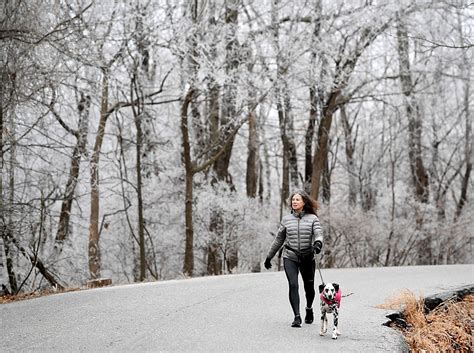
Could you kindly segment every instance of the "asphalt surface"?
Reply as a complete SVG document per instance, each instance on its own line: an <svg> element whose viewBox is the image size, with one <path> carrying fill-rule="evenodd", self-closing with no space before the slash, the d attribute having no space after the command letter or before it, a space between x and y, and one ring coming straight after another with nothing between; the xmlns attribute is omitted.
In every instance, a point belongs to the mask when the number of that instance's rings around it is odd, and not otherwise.
<svg viewBox="0 0 474 353"><path fill-rule="evenodd" d="M417 295L429 295L474 283L474 265L443 266L342 269L323 269L324 281L339 283L344 294L354 292L351 296L342 299L339 322L342 335L333 341L330 334L332 320L326 336L319 336L319 319L310 325L303 324L302 328L291 328L292 314L288 299L287 281L283 271L166 281L113 287L60 294L0 305L0 350L4 352L31 351L170 351L174 352L193 351L220 352L228 351L269 352L401 352L406 350L402 338L396 331L382 325L387 320L384 316L392 311L374 307L407 288ZM301 284L300 291L302 313L305 302ZM319 301L313 306L318 309ZM320 277L316 274L317 285Z"/></svg>

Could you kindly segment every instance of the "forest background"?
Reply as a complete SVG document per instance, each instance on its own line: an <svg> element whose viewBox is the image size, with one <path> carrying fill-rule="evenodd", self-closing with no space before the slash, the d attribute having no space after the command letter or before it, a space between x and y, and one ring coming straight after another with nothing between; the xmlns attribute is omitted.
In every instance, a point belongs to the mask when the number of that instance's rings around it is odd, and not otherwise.
<svg viewBox="0 0 474 353"><path fill-rule="evenodd" d="M463 263L472 262L474 218L472 168L472 118L473 6L466 0L439 1L213 0L100 1L86 0L4 0L0 6L1 82L0 90L1 166L1 237L3 241L7 277L4 286L14 293L49 287L64 288L107 277L118 283L243 272L259 272L282 215L288 211L287 199L292 190L305 189L320 202L319 216L325 232L323 267L388 266Z"/></svg>

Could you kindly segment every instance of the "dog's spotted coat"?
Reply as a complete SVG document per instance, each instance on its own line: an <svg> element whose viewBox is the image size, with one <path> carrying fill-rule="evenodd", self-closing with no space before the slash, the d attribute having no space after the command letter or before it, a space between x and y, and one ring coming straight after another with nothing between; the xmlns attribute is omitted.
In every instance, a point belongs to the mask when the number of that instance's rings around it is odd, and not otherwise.
<svg viewBox="0 0 474 353"><path fill-rule="evenodd" d="M340 333L338 329L338 322L339 310L341 298L341 293L338 284L334 283L327 283L329 284L319 286L320 297L321 301L321 326L320 335L323 336L327 332L328 324L327 314L332 312L333 316L333 321L334 323L333 328L332 339L336 339Z"/></svg>

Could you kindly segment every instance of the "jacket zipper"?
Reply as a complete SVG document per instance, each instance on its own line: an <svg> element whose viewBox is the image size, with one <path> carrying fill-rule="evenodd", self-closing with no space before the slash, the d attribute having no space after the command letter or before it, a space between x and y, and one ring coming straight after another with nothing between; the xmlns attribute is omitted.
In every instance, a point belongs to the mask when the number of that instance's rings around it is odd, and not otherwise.
<svg viewBox="0 0 474 353"><path fill-rule="evenodd" d="M298 216L297 236L298 234L298 252L302 251L301 250L300 247L300 219Z"/></svg>

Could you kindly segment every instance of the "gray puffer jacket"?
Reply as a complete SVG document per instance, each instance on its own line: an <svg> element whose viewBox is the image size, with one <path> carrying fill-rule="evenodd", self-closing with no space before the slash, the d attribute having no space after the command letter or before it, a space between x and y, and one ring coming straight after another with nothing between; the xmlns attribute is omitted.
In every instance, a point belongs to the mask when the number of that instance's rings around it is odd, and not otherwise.
<svg viewBox="0 0 474 353"><path fill-rule="evenodd" d="M308 214L304 212L297 214L293 212L283 217L277 234L271 246L267 256L271 260L277 252L284 244L301 253L308 252L312 247L314 242L318 240L323 244L323 232L318 217L313 214ZM294 251L289 250L285 247L283 251L283 258L287 258L294 261L298 261L298 258Z"/></svg>

